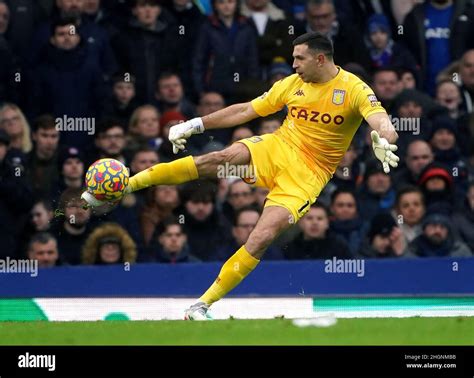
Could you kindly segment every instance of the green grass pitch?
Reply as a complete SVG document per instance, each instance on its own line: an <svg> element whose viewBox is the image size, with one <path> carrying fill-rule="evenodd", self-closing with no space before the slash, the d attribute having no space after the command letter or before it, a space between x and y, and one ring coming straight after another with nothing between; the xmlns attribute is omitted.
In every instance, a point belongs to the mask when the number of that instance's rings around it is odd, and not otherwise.
<svg viewBox="0 0 474 378"><path fill-rule="evenodd" d="M209 322L162 321L108 321L86 322L0 322L0 345L474 345L474 317L456 317L452 318L382 318L360 319L339 319L336 325L326 328L305 327L301 328L294 326L289 319L258 320L217 320Z"/></svg>

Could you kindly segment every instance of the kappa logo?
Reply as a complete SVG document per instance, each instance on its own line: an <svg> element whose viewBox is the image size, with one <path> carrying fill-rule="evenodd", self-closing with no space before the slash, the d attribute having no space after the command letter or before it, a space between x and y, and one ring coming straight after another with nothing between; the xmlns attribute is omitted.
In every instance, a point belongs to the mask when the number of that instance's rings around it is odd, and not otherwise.
<svg viewBox="0 0 474 378"><path fill-rule="evenodd" d="M293 94L296 96L305 96L303 90L301 89L299 90L298 90Z"/></svg>

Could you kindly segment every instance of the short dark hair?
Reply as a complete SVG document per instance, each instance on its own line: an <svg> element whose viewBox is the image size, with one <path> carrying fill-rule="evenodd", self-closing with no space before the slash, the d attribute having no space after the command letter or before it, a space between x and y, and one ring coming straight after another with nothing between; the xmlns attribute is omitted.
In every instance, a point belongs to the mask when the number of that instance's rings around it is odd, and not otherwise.
<svg viewBox="0 0 474 378"><path fill-rule="evenodd" d="M125 127L122 122L118 119L112 117L103 118L100 122L99 121L98 128L96 135L96 137L100 137L101 136L109 130L109 129L117 127L121 128L124 133L126 132Z"/></svg>
<svg viewBox="0 0 474 378"><path fill-rule="evenodd" d="M353 197L357 205L357 198L355 193L354 190L347 188L337 188L331 195L331 205L334 204L335 201L337 196L338 196L341 194L349 194Z"/></svg>
<svg viewBox="0 0 474 378"><path fill-rule="evenodd" d="M29 242L27 247L27 251L31 250L34 243L46 244L47 243L51 240L53 240L57 242L56 238L51 234L47 232L38 232L32 236Z"/></svg>
<svg viewBox="0 0 474 378"><path fill-rule="evenodd" d="M54 116L50 114L44 114L39 116L34 120L33 127L34 131L41 129L49 130L55 128L56 124Z"/></svg>
<svg viewBox="0 0 474 378"><path fill-rule="evenodd" d="M233 218L233 225L234 227L238 225L238 222L240 217L242 213L247 212L255 212L259 214L259 216L261 215L260 211L254 206L246 206L237 210L236 211Z"/></svg>
<svg viewBox="0 0 474 378"><path fill-rule="evenodd" d="M395 206L397 209L400 205L401 198L406 194L411 193L418 193L420 196L423 204L425 204L424 197L422 190L418 187L413 185L406 185L401 188L396 194Z"/></svg>
<svg viewBox="0 0 474 378"><path fill-rule="evenodd" d="M328 207L321 203L317 202L312 205L311 205L310 209L322 209L325 213L327 218L329 218L330 214Z"/></svg>
<svg viewBox="0 0 474 378"><path fill-rule="evenodd" d="M157 235L161 235L167 231L169 227L173 226L175 225L180 227L182 233L185 233L184 227L182 223L179 222L178 218L172 215L164 219L157 229Z"/></svg>
<svg viewBox="0 0 474 378"><path fill-rule="evenodd" d="M333 44L330 38L323 34L318 32L310 32L302 35L296 38L293 42L293 46L295 46L303 44L307 44L309 49L319 52L323 53L327 58L333 59L334 53L334 49Z"/></svg>
<svg viewBox="0 0 474 378"><path fill-rule="evenodd" d="M75 17L69 16L65 16L67 17L58 17L54 18L52 24L51 22L50 31L50 35L53 36L55 35L56 31L57 28L62 27L69 25L73 25L76 27L76 31L74 32L78 33L78 32L77 28L79 24L79 19Z"/></svg>

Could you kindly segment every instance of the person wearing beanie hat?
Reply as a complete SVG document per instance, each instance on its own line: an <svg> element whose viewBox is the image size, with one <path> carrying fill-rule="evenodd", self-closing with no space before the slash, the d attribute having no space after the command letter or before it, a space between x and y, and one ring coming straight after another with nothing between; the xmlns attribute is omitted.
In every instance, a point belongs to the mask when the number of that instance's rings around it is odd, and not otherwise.
<svg viewBox="0 0 474 378"><path fill-rule="evenodd" d="M379 213L373 217L370 226L367 237L358 253L362 257L378 258L393 257L400 257L403 253L406 247L405 239L404 239L403 234L390 213Z"/></svg>
<svg viewBox="0 0 474 378"><path fill-rule="evenodd" d="M280 57L276 57L273 61L269 68L269 73L268 73L270 84L272 85L279 80L280 80L292 74L294 72L293 71L290 65L288 65L285 59Z"/></svg>
<svg viewBox="0 0 474 378"><path fill-rule="evenodd" d="M453 171L453 177L457 187L458 185L464 192L467 188L468 174L468 164L467 160L463 158L456 142L457 136L458 136L456 122L447 115L438 117L434 120L430 140L431 145L435 156L435 160L440 162L447 166L451 173Z"/></svg>
<svg viewBox="0 0 474 378"><path fill-rule="evenodd" d="M53 203L57 201L62 192L69 188L77 189L82 187L85 170L84 157L80 150L75 147L64 147L59 151L58 158L58 168L60 175L59 180L52 187L51 197L53 201Z"/></svg>
<svg viewBox="0 0 474 378"><path fill-rule="evenodd" d="M443 206L452 209L454 203L453 194L455 190L454 180L449 167L441 163L434 161L426 166L420 173L417 185L419 185L425 198L426 207L435 206Z"/></svg>
<svg viewBox="0 0 474 378"><path fill-rule="evenodd" d="M365 40L369 50L373 68L378 68L390 66L401 67L408 67L416 70L416 61L410 52L403 46L392 39L389 21L385 15L376 13L369 18L367 22L367 36Z"/></svg>
<svg viewBox="0 0 474 378"><path fill-rule="evenodd" d="M360 214L363 219L371 219L378 213L382 211L387 211L392 208L395 202L395 191L393 188L391 176L385 174L377 160L370 160L366 165L366 170L364 176L364 182L358 194L358 199L360 206Z"/></svg>
<svg viewBox="0 0 474 378"><path fill-rule="evenodd" d="M472 252L466 244L454 237L450 224L452 220L446 215L435 210L432 212L428 212L423 221L423 233L412 241L408 246L405 255L408 257L472 257Z"/></svg>

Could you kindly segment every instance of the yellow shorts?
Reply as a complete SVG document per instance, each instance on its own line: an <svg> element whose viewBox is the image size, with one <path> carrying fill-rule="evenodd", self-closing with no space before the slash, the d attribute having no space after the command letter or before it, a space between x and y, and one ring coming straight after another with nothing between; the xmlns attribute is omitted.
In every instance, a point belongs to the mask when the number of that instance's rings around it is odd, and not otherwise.
<svg viewBox="0 0 474 378"><path fill-rule="evenodd" d="M292 214L295 223L307 212L331 177L329 173L323 172L316 174L306 165L295 149L291 147L278 136L273 134L265 134L261 136L256 136L236 141L247 146L251 155L251 167L255 176L253 180L243 178L245 182L256 186L265 187L270 190L265 203L265 207L272 206L280 206L286 208Z"/></svg>

